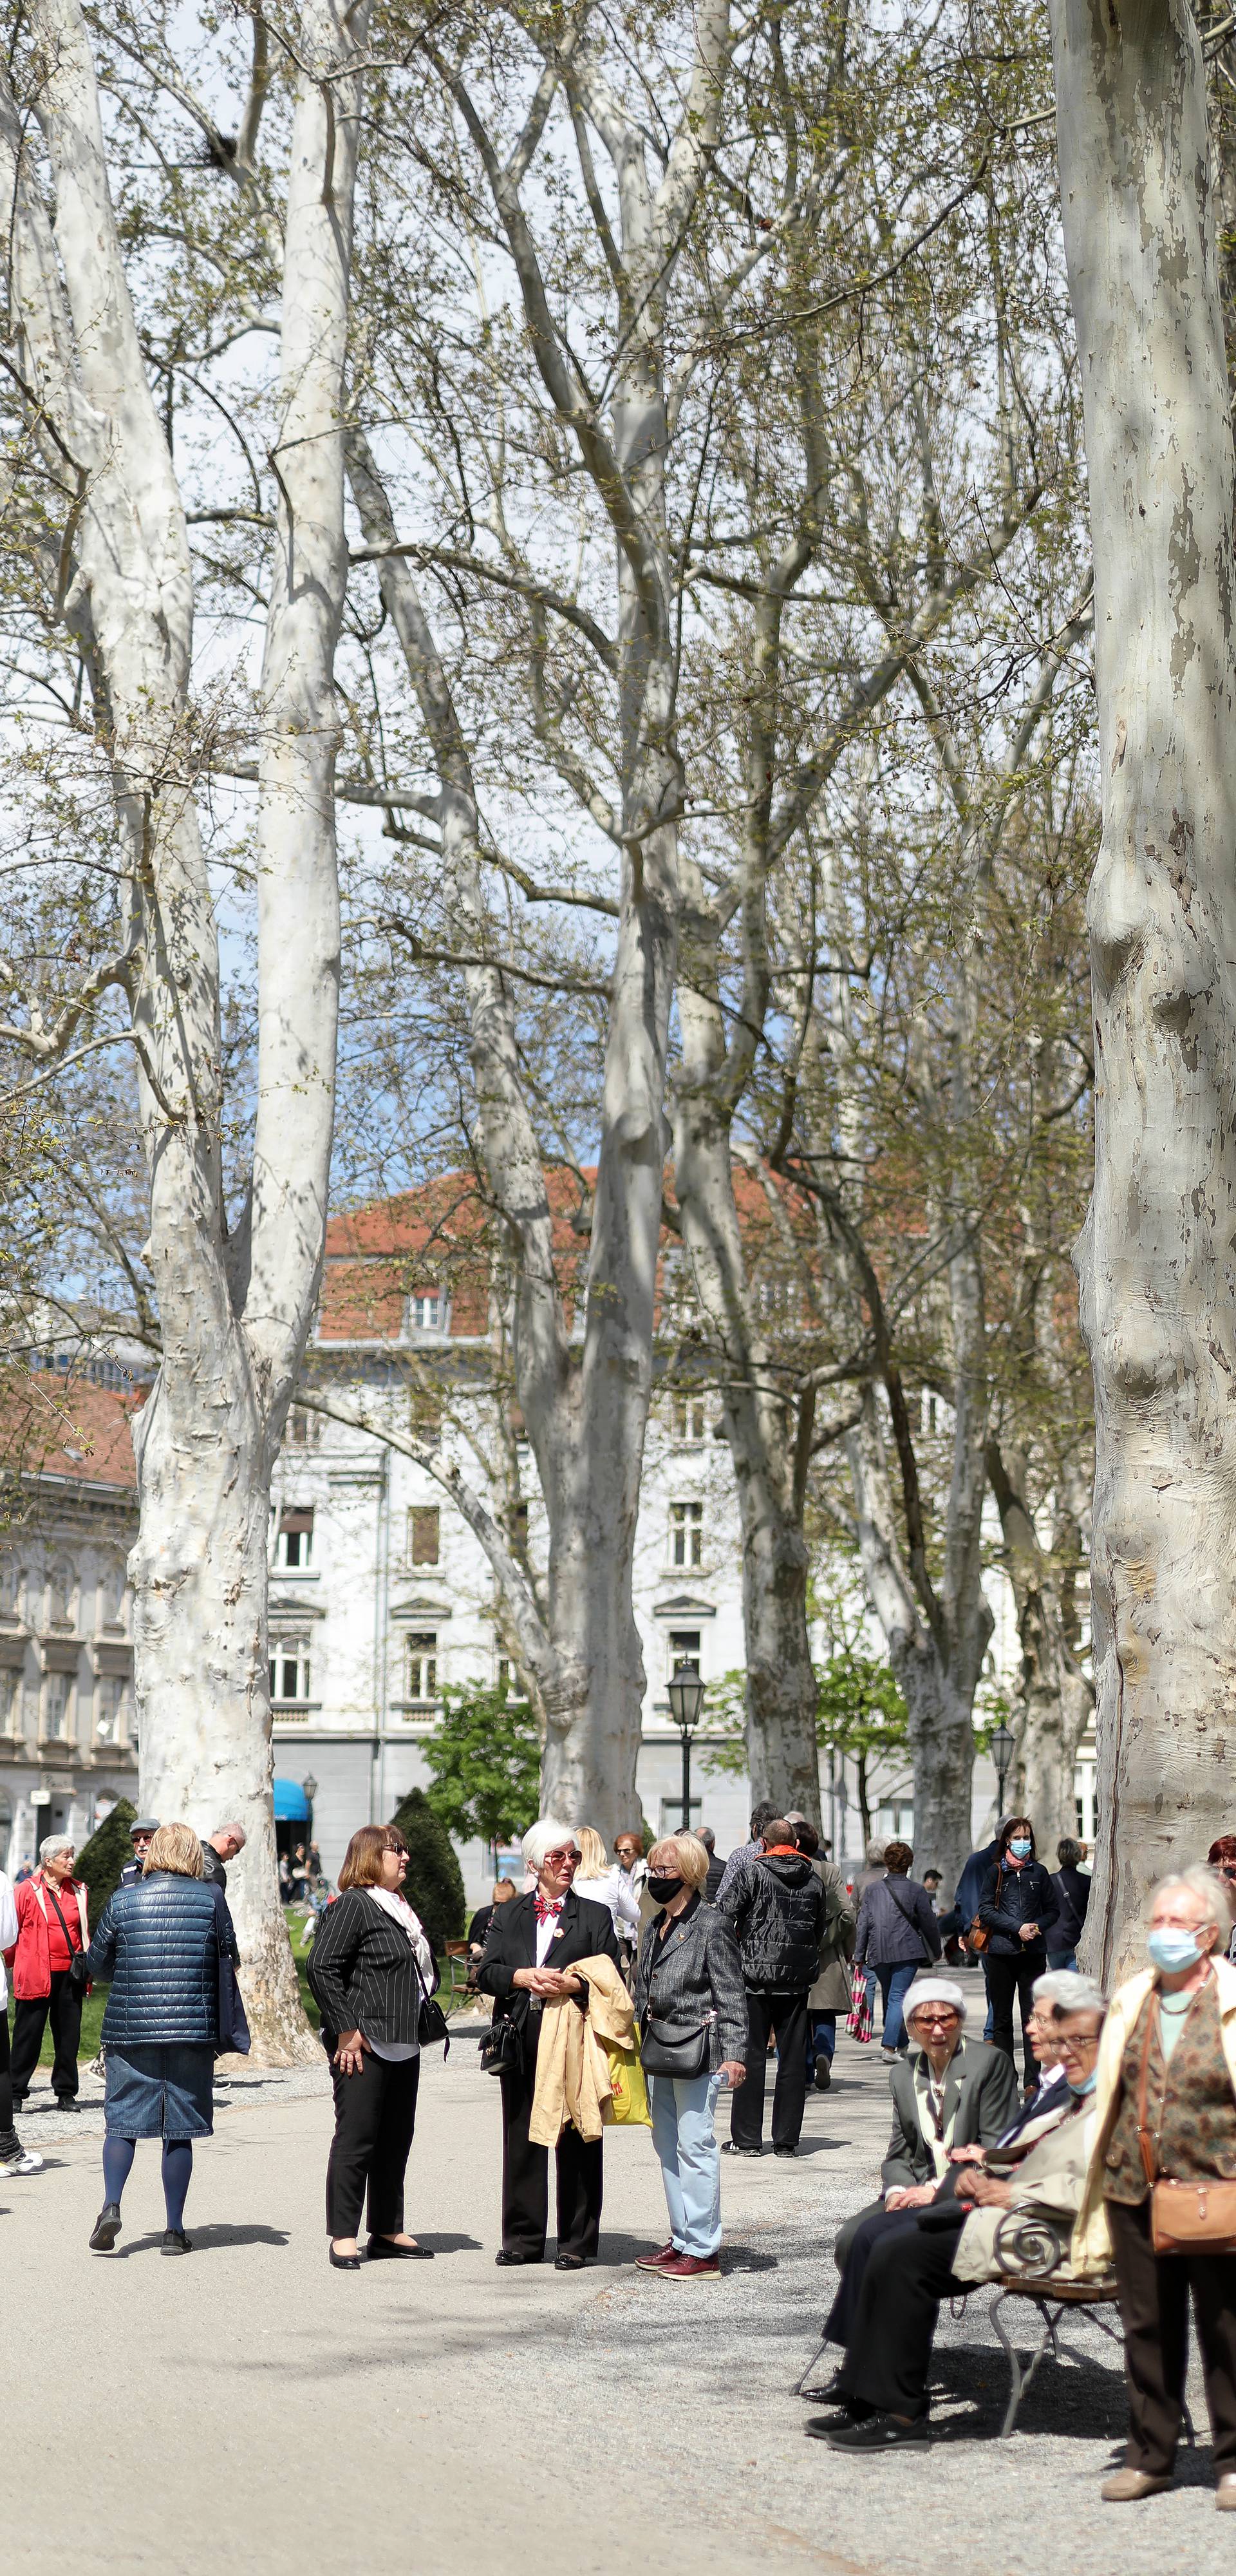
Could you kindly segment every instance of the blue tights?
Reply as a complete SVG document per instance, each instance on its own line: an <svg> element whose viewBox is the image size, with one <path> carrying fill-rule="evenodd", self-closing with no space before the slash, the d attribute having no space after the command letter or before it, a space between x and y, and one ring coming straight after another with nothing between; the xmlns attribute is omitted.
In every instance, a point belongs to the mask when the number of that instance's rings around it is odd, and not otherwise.
<svg viewBox="0 0 1236 2576"><path fill-rule="evenodd" d="M192 2141L186 2140L164 2140L162 2155L162 2172L167 2228L180 2230L192 2171L193 2157ZM134 2160L136 2141L121 2137L107 2137L103 2149L103 2169L106 2200L119 2206Z"/></svg>

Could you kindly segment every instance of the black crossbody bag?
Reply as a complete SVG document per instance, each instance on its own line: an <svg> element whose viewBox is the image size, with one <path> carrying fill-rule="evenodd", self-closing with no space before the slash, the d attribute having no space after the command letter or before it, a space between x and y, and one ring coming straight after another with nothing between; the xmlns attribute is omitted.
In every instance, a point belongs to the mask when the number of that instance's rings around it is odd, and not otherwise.
<svg viewBox="0 0 1236 2576"><path fill-rule="evenodd" d="M70 1964L67 1973L74 1993L83 1993L88 1982L85 1950L75 1949L69 1934L64 1914L49 1882L45 1879L43 1883L45 1891L55 1911L70 1954Z"/></svg>
<svg viewBox="0 0 1236 2576"><path fill-rule="evenodd" d="M893 1882L887 1877L884 1882L897 1910L910 1929L914 1929L923 1944L924 1956L922 1964L934 1964L931 1952L919 1925L915 1923L912 1917L900 1903Z"/></svg>

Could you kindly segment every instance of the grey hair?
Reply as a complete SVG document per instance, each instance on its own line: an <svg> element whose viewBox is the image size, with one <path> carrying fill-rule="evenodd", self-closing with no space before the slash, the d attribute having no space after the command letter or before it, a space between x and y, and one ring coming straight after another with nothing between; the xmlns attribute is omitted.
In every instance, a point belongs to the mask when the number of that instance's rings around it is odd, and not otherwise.
<svg viewBox="0 0 1236 2576"><path fill-rule="evenodd" d="M41 1865L46 1863L48 1859L66 1850L75 1851L74 1837L63 1832L49 1835L39 1844L39 1861Z"/></svg>
<svg viewBox="0 0 1236 2576"><path fill-rule="evenodd" d="M1102 2018L1107 2012L1107 1997L1096 1980L1077 1971L1059 1970L1050 1972L1035 1980L1032 1991L1035 2006L1049 2006L1057 2017L1083 2012L1094 2012Z"/></svg>
<svg viewBox="0 0 1236 2576"><path fill-rule="evenodd" d="M872 1838L866 1846L866 1865L876 1867L883 1864L886 1847L884 1839Z"/></svg>
<svg viewBox="0 0 1236 2576"><path fill-rule="evenodd" d="M212 1838L226 1834L234 1838L239 1847L243 1848L247 1841L247 1836L244 1828L237 1820L228 1820L219 1824L213 1829Z"/></svg>
<svg viewBox="0 0 1236 2576"><path fill-rule="evenodd" d="M576 1829L554 1818L542 1818L522 1837L521 1850L526 1869L536 1874L543 1867L547 1851L564 1844L579 1845Z"/></svg>
<svg viewBox="0 0 1236 2576"><path fill-rule="evenodd" d="M1150 1893L1149 1908L1152 1912L1160 1896L1176 1888L1184 1888L1204 1902L1209 1910L1203 1919L1204 1924L1212 1925L1223 1938L1228 1934L1232 1920L1232 1908L1226 1885L1217 1872L1203 1862L1166 1874L1157 1881Z"/></svg>

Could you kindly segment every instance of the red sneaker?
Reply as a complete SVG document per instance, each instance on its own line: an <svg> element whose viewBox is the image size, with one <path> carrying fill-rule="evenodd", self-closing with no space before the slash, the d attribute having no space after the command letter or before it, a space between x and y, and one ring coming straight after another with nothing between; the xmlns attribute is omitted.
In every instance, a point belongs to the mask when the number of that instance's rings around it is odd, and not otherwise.
<svg viewBox="0 0 1236 2576"><path fill-rule="evenodd" d="M677 2280L720 2279L720 2266L717 2257L707 2258L695 2258L685 2254L673 2254L669 2259L657 2264L659 2277Z"/></svg>
<svg viewBox="0 0 1236 2576"><path fill-rule="evenodd" d="M659 2271L667 2261L676 2258L677 2250L671 2240L654 2253L640 2255L634 2258L635 2267Z"/></svg>

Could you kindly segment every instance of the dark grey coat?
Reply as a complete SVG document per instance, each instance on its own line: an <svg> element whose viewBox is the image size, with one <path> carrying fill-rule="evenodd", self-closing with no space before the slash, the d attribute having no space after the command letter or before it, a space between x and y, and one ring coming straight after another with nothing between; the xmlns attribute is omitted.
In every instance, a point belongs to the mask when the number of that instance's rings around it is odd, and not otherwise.
<svg viewBox="0 0 1236 2576"><path fill-rule="evenodd" d="M912 1963L923 1966L940 1958L943 1944L926 1889L919 1883L901 1875L892 1880L887 1876L870 1883L862 1895L853 1955L857 1964L883 1965Z"/></svg>
<svg viewBox="0 0 1236 2576"><path fill-rule="evenodd" d="M1020 2096L1013 2059L979 2040L963 2037L946 2073L942 2106L945 2125L954 2118L951 2144L992 2146L1016 2118ZM925 2064L924 2052L912 2047L907 2059L899 2060L890 2073L893 2118L889 2146L881 2169L885 2190L934 2182L935 2164L927 2141L925 2096L918 2074Z"/></svg>
<svg viewBox="0 0 1236 2576"><path fill-rule="evenodd" d="M730 1917L696 1898L672 1924L664 1943L658 1937L664 1914L659 1911L642 1933L633 1994L639 2019L654 2018L685 2027L698 2026L710 2013L709 2064L712 2072L726 2062L745 2061L748 2033L747 2003L737 1938Z"/></svg>

